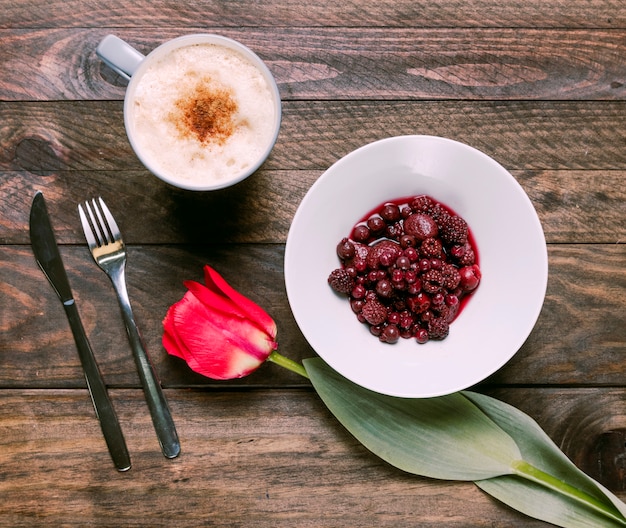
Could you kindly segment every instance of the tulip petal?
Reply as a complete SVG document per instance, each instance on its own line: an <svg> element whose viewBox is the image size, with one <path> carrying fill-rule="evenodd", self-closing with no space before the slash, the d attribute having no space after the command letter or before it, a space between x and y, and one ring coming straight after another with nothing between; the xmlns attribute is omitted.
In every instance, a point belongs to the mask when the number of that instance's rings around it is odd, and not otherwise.
<svg viewBox="0 0 626 528"><path fill-rule="evenodd" d="M254 321L269 335L275 339L277 330L276 325L272 318L258 305L232 288L214 269L207 265L204 268L205 282L207 287L212 290L220 293L234 302L248 317Z"/></svg>
<svg viewBox="0 0 626 528"><path fill-rule="evenodd" d="M276 347L276 342L248 320L230 316L219 311L212 310L201 302L192 292L187 292L181 301L172 306L164 322L166 329L163 339L163 343L168 353L183 358L194 371L214 379L232 379L247 375L260 366Z"/></svg>
<svg viewBox="0 0 626 528"><path fill-rule="evenodd" d="M241 318L246 318L246 314L230 299L222 294L210 289L204 285L194 281L185 281L184 283L185 287L195 295L205 306L218 311Z"/></svg>
<svg viewBox="0 0 626 528"><path fill-rule="evenodd" d="M163 321L164 332L162 340L163 345L167 352L171 355L185 359L184 354L180 351L182 347L182 343L177 338L174 323L174 312L176 308L176 304L169 308Z"/></svg>

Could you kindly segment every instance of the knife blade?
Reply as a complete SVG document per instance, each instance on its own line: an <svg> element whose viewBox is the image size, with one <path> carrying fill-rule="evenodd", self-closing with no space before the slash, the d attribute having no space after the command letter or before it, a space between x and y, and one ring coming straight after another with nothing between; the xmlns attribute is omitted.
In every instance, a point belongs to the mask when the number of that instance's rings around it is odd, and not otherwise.
<svg viewBox="0 0 626 528"><path fill-rule="evenodd" d="M90 344L85 333L56 241L44 197L42 192L38 191L34 196L30 213L30 236L32 249L38 264L62 303L74 338L93 404L110 454L116 468L120 471L125 471L131 468L130 459L125 440L116 414Z"/></svg>

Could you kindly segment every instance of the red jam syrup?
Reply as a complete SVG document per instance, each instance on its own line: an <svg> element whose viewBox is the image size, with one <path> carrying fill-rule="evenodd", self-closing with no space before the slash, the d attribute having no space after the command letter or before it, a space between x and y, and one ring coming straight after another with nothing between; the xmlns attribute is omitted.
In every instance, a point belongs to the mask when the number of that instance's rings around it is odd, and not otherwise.
<svg viewBox="0 0 626 528"><path fill-rule="evenodd" d="M395 343L401 338L413 338L419 343L444 339L449 333L450 326L479 285L481 276L478 260L478 254L472 233L464 219L447 206L426 195L419 195L385 202L371 211L356 223L348 237L343 238L336 246L341 266L329 273L328 283L337 292L346 296L358 320L369 327L370 332L382 342Z"/></svg>

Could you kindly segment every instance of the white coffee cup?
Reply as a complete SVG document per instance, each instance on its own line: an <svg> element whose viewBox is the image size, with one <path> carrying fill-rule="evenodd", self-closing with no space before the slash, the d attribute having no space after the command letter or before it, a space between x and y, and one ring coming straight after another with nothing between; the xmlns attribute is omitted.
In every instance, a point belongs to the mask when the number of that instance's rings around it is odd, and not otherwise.
<svg viewBox="0 0 626 528"><path fill-rule="evenodd" d="M176 38L164 43L145 56L127 43L114 35L108 35L98 44L97 55L111 68L130 81L126 90L124 104L124 122L129 141L136 155L148 170L167 183L180 188L198 191L216 190L238 183L256 171L269 155L277 139L281 120L281 99L274 77L261 59L243 44L225 37L211 34L194 34Z"/></svg>

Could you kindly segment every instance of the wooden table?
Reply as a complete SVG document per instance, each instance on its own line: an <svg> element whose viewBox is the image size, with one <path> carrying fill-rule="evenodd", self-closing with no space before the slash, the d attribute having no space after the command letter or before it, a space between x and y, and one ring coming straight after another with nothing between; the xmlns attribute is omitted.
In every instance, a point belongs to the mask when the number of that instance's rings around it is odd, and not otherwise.
<svg viewBox="0 0 626 528"><path fill-rule="evenodd" d="M272 364L237 382L213 382L192 373L183 362L166 354L161 344L161 321L168 307L183 296L183 279L201 280L202 266L210 262L237 288L261 304L277 320L281 353L297 360L314 355L295 324L287 302L283 274L284 246L290 222L303 195L329 165L356 148L380 138L408 134L431 134L459 140L486 152L511 171L530 197L540 216L548 243L550 274L546 301L536 327L515 358L476 389L501 398L530 414L577 465L626 499L626 327L624 320L626 289L626 6L622 0L472 0L437 0L208 2L150 0L89 2L83 1L0 0L0 431L0 526L242 526L531 527L545 526L493 500L470 483L436 481L404 474L370 454L338 424L304 380ZM114 33L146 52L167 39L192 32L213 32L237 39L259 53L276 77L283 101L282 131L270 158L254 176L232 188L209 194L176 190L147 173L131 151L123 127L122 110L125 82L97 59L94 50L105 34ZM178 425L183 454L172 461L161 456L132 359L112 286L89 256L75 209L78 201L101 194L114 211L129 247L128 279L131 300ZM127 474L114 471L91 405L71 334L60 304L35 263L28 237L28 212L36 190L44 192L83 320L121 420L134 465Z"/></svg>

